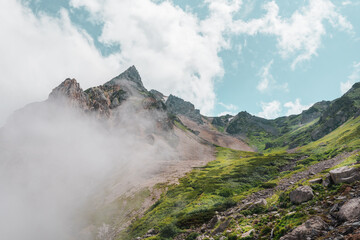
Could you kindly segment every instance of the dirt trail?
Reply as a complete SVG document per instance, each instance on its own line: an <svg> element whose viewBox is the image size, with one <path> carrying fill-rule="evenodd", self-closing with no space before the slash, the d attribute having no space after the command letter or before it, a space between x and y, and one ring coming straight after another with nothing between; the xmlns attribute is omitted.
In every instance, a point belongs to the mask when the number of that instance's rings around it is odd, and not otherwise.
<svg viewBox="0 0 360 240"><path fill-rule="evenodd" d="M287 190L299 181L303 179L307 179L319 173L324 170L328 169L335 166L339 164L352 155L359 151L357 149L356 151L344 153L340 154L333 158L319 162L309 167L305 170L294 174L287 178L281 179L277 186L273 188L269 189L265 189L258 192L252 194L242 201L242 203L234 208L230 209L225 212L229 213L235 211L239 211L250 203L255 201L261 198L265 199L271 196L278 191L285 191Z"/></svg>

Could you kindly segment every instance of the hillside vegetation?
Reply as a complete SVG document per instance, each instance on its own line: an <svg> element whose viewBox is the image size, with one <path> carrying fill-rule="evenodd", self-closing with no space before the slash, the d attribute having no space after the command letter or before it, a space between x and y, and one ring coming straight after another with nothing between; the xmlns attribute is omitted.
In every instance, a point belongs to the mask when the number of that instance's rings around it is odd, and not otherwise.
<svg viewBox="0 0 360 240"><path fill-rule="evenodd" d="M254 116L246 112L241 112L232 118L224 116L214 118L212 122L215 126L224 129L227 133L238 136L246 141L251 145L261 151L273 148L293 148L305 145L313 141L320 139L334 130L350 119L360 115L359 107L360 105L360 83L356 83L348 92L341 97L330 102L326 101L319 102L315 104L310 108L297 115L293 115L286 117L281 117L273 120L269 120Z"/></svg>
<svg viewBox="0 0 360 240"><path fill-rule="evenodd" d="M214 120L229 133L244 132L249 142L261 149L266 149L265 153L257 153L238 151L217 146L217 158L202 168L195 169L179 180L179 184L165 186L159 184L159 188L167 189L156 203L140 218L135 220L128 229L119 235L119 239L134 239L138 236L147 239L278 239L313 216L323 215L326 210L322 204L326 200L332 203L342 194L346 186L354 187L350 184L334 184L330 186L310 183L309 180L317 178L325 179L329 171L338 167L357 164L359 157L356 153L360 146L360 117L358 117L359 89L356 85L346 95L332 102L321 102L299 115L270 120L261 119L244 112L231 119L224 117ZM289 193L297 187L309 184L316 193L312 200L296 206L290 202ZM264 198L266 203L261 205L253 204L258 200ZM298 148L290 151L286 150L294 145ZM183 127L184 132L189 130Z"/></svg>

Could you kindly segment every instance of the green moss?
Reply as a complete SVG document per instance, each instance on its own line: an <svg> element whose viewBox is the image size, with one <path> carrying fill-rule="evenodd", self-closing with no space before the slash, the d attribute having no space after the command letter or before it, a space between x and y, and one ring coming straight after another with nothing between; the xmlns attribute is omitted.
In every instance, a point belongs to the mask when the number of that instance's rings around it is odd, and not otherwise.
<svg viewBox="0 0 360 240"><path fill-rule="evenodd" d="M186 240L196 240L196 239L200 234L196 232L193 232L189 234L186 238Z"/></svg>
<svg viewBox="0 0 360 240"><path fill-rule="evenodd" d="M278 239L286 233L290 231L292 229L300 225L307 220L308 216L305 212L296 212L296 213L282 217L277 223L274 229L274 235L273 239L277 240Z"/></svg>
<svg viewBox="0 0 360 240"><path fill-rule="evenodd" d="M184 131L188 131L188 128L180 122L175 120L174 122L175 126L176 126L180 129Z"/></svg>

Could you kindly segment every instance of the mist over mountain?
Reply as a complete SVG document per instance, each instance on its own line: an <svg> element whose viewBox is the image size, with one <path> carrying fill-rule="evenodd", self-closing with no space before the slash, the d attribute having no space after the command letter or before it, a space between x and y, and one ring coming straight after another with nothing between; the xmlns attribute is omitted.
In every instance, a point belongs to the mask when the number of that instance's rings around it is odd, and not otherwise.
<svg viewBox="0 0 360 240"><path fill-rule="evenodd" d="M275 239L295 239L286 236L304 221L312 218L317 212L312 210L309 200L300 201L302 207L296 207L289 192L302 185L310 185L311 192L318 191L318 195L309 197L317 207L323 199L331 199L329 205L336 204L331 198L340 192L335 177L326 174L332 169L345 164L356 168L358 159L360 119L360 83L356 84L341 97L332 101L318 102L300 114L270 120L254 116L244 111L237 114L212 117L202 115L193 104L173 95L167 96L156 90L148 91L143 84L139 72L132 66L124 72L102 85L83 90L75 79L67 79L52 91L46 101L31 103L13 114L0 132L0 213L1 236L5 239L41 239L91 239L104 240L127 239L233 239L269 239L270 235ZM334 221L322 227L316 235L339 234L329 230L342 224L337 215L320 221ZM356 193L343 199L341 204L347 204L346 200L356 199L358 174L356 170L345 182ZM283 227L288 215L295 214L291 227ZM329 181L328 185L311 185L315 175L317 183ZM324 206L318 213L326 214L329 209ZM303 231L304 236L314 236Z"/></svg>

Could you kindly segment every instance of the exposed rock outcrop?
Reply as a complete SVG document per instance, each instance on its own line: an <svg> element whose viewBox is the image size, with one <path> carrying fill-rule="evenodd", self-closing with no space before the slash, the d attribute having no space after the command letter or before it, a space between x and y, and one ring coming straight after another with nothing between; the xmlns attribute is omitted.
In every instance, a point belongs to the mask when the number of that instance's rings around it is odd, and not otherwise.
<svg viewBox="0 0 360 240"><path fill-rule="evenodd" d="M168 111L174 114L179 114L183 115L196 122L200 124L204 123L203 122L201 115L199 110L195 108L193 104L173 95L170 95L165 103Z"/></svg>
<svg viewBox="0 0 360 240"><path fill-rule="evenodd" d="M130 66L126 71L122 73L118 76L114 78L108 82L103 85L108 86L121 85L125 82L123 81L128 81L136 84L134 85L140 90L146 90L143 84L139 73L135 67L136 66Z"/></svg>
<svg viewBox="0 0 360 240"><path fill-rule="evenodd" d="M355 181L360 179L360 176L357 169L346 166L345 167L341 167L330 171L330 175L332 180L335 184L344 183L351 183Z"/></svg>
<svg viewBox="0 0 360 240"><path fill-rule="evenodd" d="M320 217L316 216L308 220L303 224L293 230L293 231L286 235L280 238L280 240L298 240L311 239L315 239L320 236L324 234L328 230L328 226Z"/></svg>
<svg viewBox="0 0 360 240"><path fill-rule="evenodd" d="M346 202L340 209L338 215L341 220L345 221L358 220L360 217L360 198L355 198Z"/></svg>
<svg viewBox="0 0 360 240"><path fill-rule="evenodd" d="M88 97L81 88L79 83L74 79L69 78L64 81L50 93L49 98L50 101L56 100L65 102L67 104L74 107L79 107L85 110L89 108L88 107L89 102Z"/></svg>
<svg viewBox="0 0 360 240"><path fill-rule="evenodd" d="M312 187L306 186L303 186L299 187L290 193L290 201L293 203L298 204L311 200L314 196L313 192L311 188Z"/></svg>
<svg viewBox="0 0 360 240"><path fill-rule="evenodd" d="M264 198L260 198L260 199L252 203L249 207L249 209L253 209L266 207L267 203L267 202Z"/></svg>

